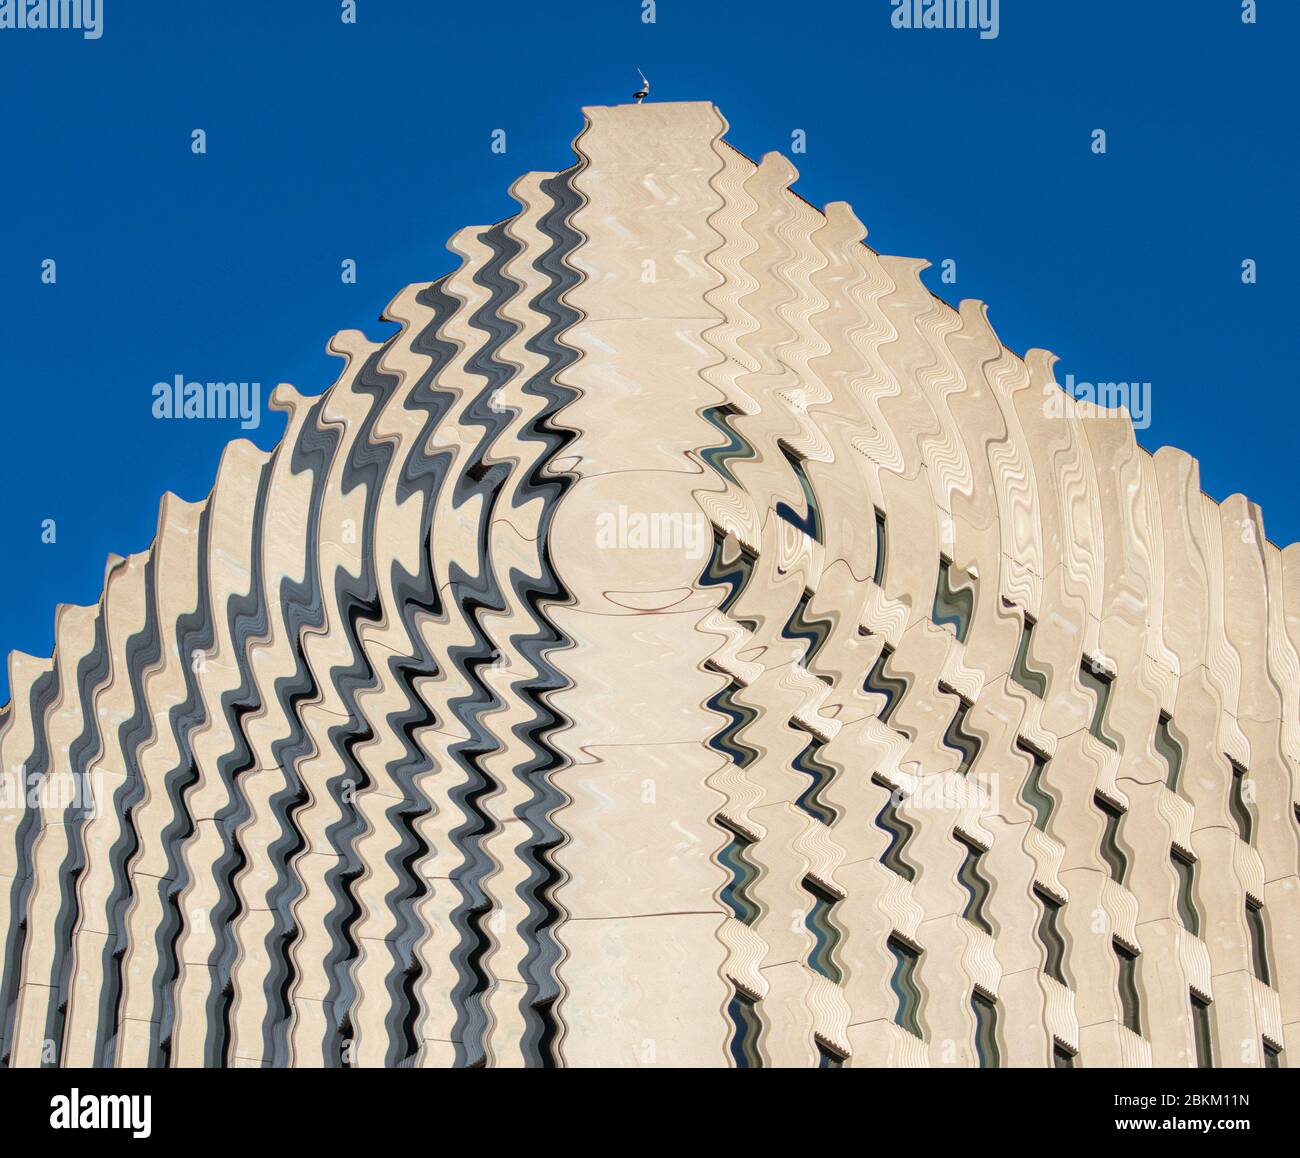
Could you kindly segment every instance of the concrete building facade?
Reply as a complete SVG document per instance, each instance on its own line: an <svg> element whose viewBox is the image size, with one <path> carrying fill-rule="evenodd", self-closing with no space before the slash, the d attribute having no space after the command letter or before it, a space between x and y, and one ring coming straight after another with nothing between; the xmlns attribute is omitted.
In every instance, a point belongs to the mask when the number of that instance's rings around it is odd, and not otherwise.
<svg viewBox="0 0 1300 1158"><path fill-rule="evenodd" d="M515 217L455 235L456 272L401 291L384 314L401 332L381 344L348 330L330 340L343 371L321 396L275 391L288 430L273 451L233 441L204 503L165 497L151 549L109 562L99 605L59 608L54 658L10 657L12 701L1 717L0 1061L7 1066L1284 1066L1300 1020L1300 547L1275 548L1247 499L1209 500L1187 454L1139 448L1129 418L1063 396L1044 350L1019 357L1000 343L979 301L948 307L921 284L922 261L876 254L846 203L816 209L791 192L795 169L775 153L757 165L724 143L725 120L708 102L588 108L573 169L519 179Z"/></svg>

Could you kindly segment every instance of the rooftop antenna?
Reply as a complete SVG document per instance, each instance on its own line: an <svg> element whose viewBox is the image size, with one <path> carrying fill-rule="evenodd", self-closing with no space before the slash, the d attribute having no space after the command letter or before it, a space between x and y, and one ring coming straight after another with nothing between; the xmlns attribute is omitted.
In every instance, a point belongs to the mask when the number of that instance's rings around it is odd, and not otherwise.
<svg viewBox="0 0 1300 1158"><path fill-rule="evenodd" d="M649 95L650 85L643 72L638 67L638 73L641 79L642 86L638 91L633 94L635 100L638 105Z"/></svg>

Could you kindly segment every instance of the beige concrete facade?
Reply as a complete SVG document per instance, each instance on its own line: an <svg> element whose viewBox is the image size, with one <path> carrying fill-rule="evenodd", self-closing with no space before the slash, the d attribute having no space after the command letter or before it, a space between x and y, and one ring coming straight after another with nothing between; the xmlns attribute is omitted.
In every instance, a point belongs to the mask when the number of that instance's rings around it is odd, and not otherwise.
<svg viewBox="0 0 1300 1158"><path fill-rule="evenodd" d="M274 452L232 442L205 503L165 498L151 550L109 563L99 606L60 608L54 658L11 657L12 702L0 718L0 965L0 1055L7 1066L1113 1066L1282 1066L1300 1028L1300 547L1275 548L1246 498L1210 501L1187 454L1141 449L1123 412L1087 411L1053 384L1051 354L1005 349L978 301L948 307L919 281L925 262L876 254L846 203L817 210L790 191L796 171L775 153L756 165L722 141L727 123L710 103L588 108L573 170L519 179L516 217L455 235L456 273L401 292L385 313L402 331L381 345L352 330L331 339L343 373L321 397L276 390L289 429ZM61 788L91 784L94 809Z"/></svg>

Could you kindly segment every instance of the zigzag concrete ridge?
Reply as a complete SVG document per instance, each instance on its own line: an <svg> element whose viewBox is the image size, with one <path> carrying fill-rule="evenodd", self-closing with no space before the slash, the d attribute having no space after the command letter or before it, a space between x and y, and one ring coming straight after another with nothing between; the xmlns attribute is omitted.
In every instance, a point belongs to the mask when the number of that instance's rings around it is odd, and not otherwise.
<svg viewBox="0 0 1300 1158"><path fill-rule="evenodd" d="M402 329L382 345L348 330L330 340L343 372L319 398L276 389L289 426L275 451L233 441L204 503L165 496L151 549L109 562L99 605L58 609L54 658L10 657L13 699L1 718L0 1063L7 1066L665 1066L1283 1065L1299 1019L1300 548L1268 544L1258 509L1238 495L1219 505L1200 493L1195 460L1176 450L1142 451L1128 420L1042 406L1053 356L1003 347L978 301L949 308L921 285L922 261L877 255L847 204L816 210L791 191L795 169L775 153L756 164L722 142L727 123L708 102L589 108L573 168L515 182L516 216L455 235L456 272L398 294L383 316ZM95 807L59 789L91 783Z"/></svg>

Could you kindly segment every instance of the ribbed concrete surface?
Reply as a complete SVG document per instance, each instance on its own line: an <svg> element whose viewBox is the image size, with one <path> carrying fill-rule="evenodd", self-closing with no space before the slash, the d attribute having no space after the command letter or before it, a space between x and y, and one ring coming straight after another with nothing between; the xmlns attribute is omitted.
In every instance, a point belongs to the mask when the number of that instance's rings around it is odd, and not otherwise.
<svg viewBox="0 0 1300 1158"><path fill-rule="evenodd" d="M789 191L796 172L776 154L756 166L724 143L721 114L705 103L589 108L574 169L517 182L518 216L456 235L457 272L401 292L384 315L403 329L382 346L347 331L330 342L345 369L323 396L276 391L289 431L273 453L232 442L205 503L164 499L152 549L109 564L99 606L60 608L53 660L14 655L0 751L8 795L0 815L0 1053L7 1065L604 1065L1102 1066L1283 1064L1300 1015L1297 771L1300 767L1300 547L1274 548L1247 499L1206 499L1189 456L1139 449L1126 416L1085 414L1052 385L1052 356L1004 349L977 301L953 310L924 290L917 260L876 255L847 204L817 211ZM57 788L92 784L95 808Z"/></svg>

